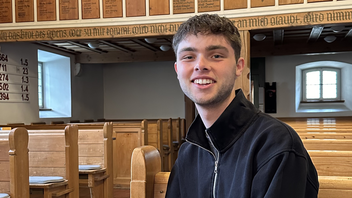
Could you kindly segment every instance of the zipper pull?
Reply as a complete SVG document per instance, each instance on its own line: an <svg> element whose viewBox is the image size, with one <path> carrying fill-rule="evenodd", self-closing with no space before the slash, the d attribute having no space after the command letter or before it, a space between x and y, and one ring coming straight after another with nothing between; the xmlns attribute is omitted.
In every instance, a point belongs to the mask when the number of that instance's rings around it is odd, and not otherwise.
<svg viewBox="0 0 352 198"><path fill-rule="evenodd" d="M217 174L218 162L219 161L215 161L215 166L214 173Z"/></svg>

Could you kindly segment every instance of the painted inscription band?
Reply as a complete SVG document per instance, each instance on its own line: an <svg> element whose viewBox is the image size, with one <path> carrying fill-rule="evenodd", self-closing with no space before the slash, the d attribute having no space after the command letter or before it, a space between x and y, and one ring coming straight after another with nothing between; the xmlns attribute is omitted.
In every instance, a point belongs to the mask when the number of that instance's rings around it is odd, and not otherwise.
<svg viewBox="0 0 352 198"><path fill-rule="evenodd" d="M181 22L179 23L167 23L135 25L119 26L86 27L78 28L64 28L17 30L6 30L0 31L0 42L21 41L33 41L56 40L84 39L105 38L117 38L141 36L172 35L176 32ZM310 12L293 14L275 15L255 17L239 18L232 18L233 23L241 30L248 30L269 28L282 27L300 26L322 24L341 23L352 22L352 9L348 10L341 10L317 12Z"/></svg>

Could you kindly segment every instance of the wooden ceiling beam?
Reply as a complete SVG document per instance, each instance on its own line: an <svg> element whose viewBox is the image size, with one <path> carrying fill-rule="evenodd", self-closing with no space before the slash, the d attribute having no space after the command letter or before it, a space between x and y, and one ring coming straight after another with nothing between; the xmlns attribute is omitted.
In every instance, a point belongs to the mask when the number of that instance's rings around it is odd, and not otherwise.
<svg viewBox="0 0 352 198"><path fill-rule="evenodd" d="M113 63L134 62L142 62L163 61L173 61L174 63L175 58L175 54L171 50L166 52L160 51L159 52L145 51L137 52L129 55L116 53L101 54L93 53L87 53L79 55L76 56L76 62L84 64L88 64L101 63L99 64L108 63Z"/></svg>
<svg viewBox="0 0 352 198"><path fill-rule="evenodd" d="M107 53L107 51L102 50L98 48L95 49L91 48L86 44L81 43L72 41L66 41L69 43L73 45L80 46L78 47L84 48L89 50L100 54L103 53Z"/></svg>
<svg viewBox="0 0 352 198"><path fill-rule="evenodd" d="M285 44L278 46L273 45L271 42L266 44L263 43L262 45L251 46L251 53L250 51L251 57L259 57L274 56L293 55L304 54L321 53L340 52L344 52L351 51L351 46L350 42L335 42L328 44L323 40L314 43L312 43L292 42L288 43L285 42Z"/></svg>
<svg viewBox="0 0 352 198"><path fill-rule="evenodd" d="M154 46L147 43L138 39L132 39L133 42L142 46L150 50L155 52L160 51L162 51L158 48L154 47Z"/></svg>
<svg viewBox="0 0 352 198"><path fill-rule="evenodd" d="M122 46L116 43L114 43L104 40L99 40L99 42L114 48L122 51L128 53L132 53L136 51Z"/></svg>
<svg viewBox="0 0 352 198"><path fill-rule="evenodd" d="M319 38L324 28L323 26L313 26L312 30L311 31L307 42L316 42Z"/></svg>
<svg viewBox="0 0 352 198"><path fill-rule="evenodd" d="M283 44L284 36L284 30L282 29L278 30L273 30L273 36L274 44L277 45Z"/></svg>
<svg viewBox="0 0 352 198"><path fill-rule="evenodd" d="M348 32L347 34L346 32L345 38L350 39L352 39L352 27Z"/></svg>
<svg viewBox="0 0 352 198"><path fill-rule="evenodd" d="M38 42L40 41L36 42L36 44L42 45L48 47L62 51L69 53L74 55L81 54L81 52L70 49L69 49L55 45L56 44L52 44L45 42Z"/></svg>

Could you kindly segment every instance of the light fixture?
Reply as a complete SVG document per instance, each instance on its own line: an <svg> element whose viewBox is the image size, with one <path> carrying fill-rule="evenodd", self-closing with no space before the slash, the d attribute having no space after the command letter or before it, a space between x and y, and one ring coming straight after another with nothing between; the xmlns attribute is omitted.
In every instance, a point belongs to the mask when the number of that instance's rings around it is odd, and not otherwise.
<svg viewBox="0 0 352 198"><path fill-rule="evenodd" d="M343 25L339 25L337 26L332 26L331 28L334 33L338 33L344 30L345 28L345 26Z"/></svg>
<svg viewBox="0 0 352 198"><path fill-rule="evenodd" d="M254 40L259 41L263 41L266 37L266 35L262 34L255 34L253 37Z"/></svg>
<svg viewBox="0 0 352 198"><path fill-rule="evenodd" d="M93 49L99 48L99 43L95 41L91 42L90 43L89 41L88 46Z"/></svg>
<svg viewBox="0 0 352 198"><path fill-rule="evenodd" d="M162 51L166 51L170 50L171 47L168 45L161 45L160 48Z"/></svg>
<svg viewBox="0 0 352 198"><path fill-rule="evenodd" d="M331 43L335 41L336 40L336 36L333 36L332 35L324 37L324 39L327 43Z"/></svg>
<svg viewBox="0 0 352 198"><path fill-rule="evenodd" d="M145 41L148 43L153 43L158 39L156 38L145 38Z"/></svg>

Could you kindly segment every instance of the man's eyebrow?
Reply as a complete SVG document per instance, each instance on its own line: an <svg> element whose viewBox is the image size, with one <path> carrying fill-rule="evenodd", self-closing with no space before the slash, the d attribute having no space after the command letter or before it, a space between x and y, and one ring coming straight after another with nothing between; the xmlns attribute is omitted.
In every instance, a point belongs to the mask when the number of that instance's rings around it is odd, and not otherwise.
<svg viewBox="0 0 352 198"><path fill-rule="evenodd" d="M193 47L187 47L180 49L181 50L177 53L181 53L187 51L193 52L197 51L197 49Z"/></svg>
<svg viewBox="0 0 352 198"><path fill-rule="evenodd" d="M206 47L206 51L210 51L220 49L222 49L228 52L228 49L225 47L221 45L213 45Z"/></svg>

